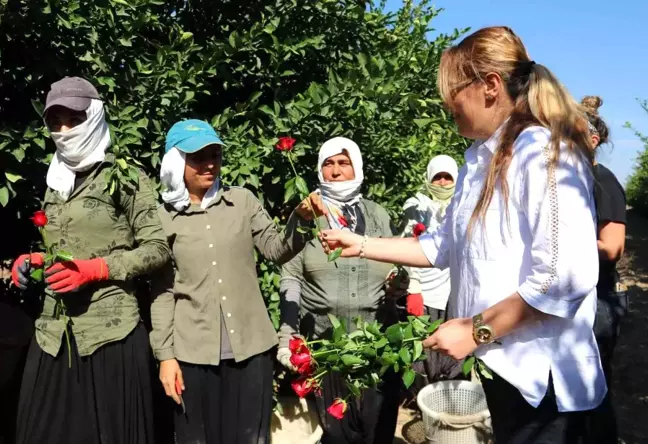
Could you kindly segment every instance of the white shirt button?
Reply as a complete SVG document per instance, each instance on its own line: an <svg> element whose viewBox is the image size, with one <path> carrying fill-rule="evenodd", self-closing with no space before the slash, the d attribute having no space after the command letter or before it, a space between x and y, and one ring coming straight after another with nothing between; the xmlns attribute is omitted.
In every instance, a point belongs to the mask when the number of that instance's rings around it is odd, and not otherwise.
<svg viewBox="0 0 648 444"><path fill-rule="evenodd" d="M213 244L209 244L209 248L213 248L214 245Z"/></svg>
<svg viewBox="0 0 648 444"><path fill-rule="evenodd" d="M231 317L231 313L227 313L227 317Z"/></svg>
<svg viewBox="0 0 648 444"><path fill-rule="evenodd" d="M235 331L232 329L231 331L230 329L230 334L234 334Z"/></svg>
<svg viewBox="0 0 648 444"><path fill-rule="evenodd" d="M226 296L224 296L223 295L222 300L226 300Z"/></svg>
<svg viewBox="0 0 648 444"><path fill-rule="evenodd" d="M216 260L215 262L214 260L212 263L213 266L216 266L217 264Z"/></svg>
<svg viewBox="0 0 648 444"><path fill-rule="evenodd" d="M207 225L206 228L208 231L210 229L210 225Z"/></svg>
<svg viewBox="0 0 648 444"><path fill-rule="evenodd" d="M218 282L219 284L223 282L222 279L219 279Z"/></svg>

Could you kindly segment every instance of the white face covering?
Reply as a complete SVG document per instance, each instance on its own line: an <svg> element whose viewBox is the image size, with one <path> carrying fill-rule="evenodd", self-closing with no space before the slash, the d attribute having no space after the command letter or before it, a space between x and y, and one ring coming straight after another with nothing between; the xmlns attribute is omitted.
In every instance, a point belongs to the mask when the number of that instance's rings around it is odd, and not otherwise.
<svg viewBox="0 0 648 444"><path fill-rule="evenodd" d="M161 167L160 176L163 189L161 196L164 202L173 206L176 211L182 211L190 206L191 202L187 188L184 180L184 176L186 161L186 154L175 147L165 154L162 160ZM201 204L201 209L206 209L216 196L220 187L220 176L209 189L203 198Z"/></svg>
<svg viewBox="0 0 648 444"><path fill-rule="evenodd" d="M106 150L111 144L109 128L105 118L105 114L103 104L100 100L92 99L90 107L86 110L87 120L66 132L51 132L51 136L57 148L56 152L49 167L46 180L48 186L59 193L63 199L67 200L74 189L76 173L86 171L104 160Z"/></svg>
<svg viewBox="0 0 648 444"><path fill-rule="evenodd" d="M350 139L342 137L335 137L324 143L320 149L318 160L318 173L320 192L324 198L334 201L339 204L343 204L352 205L360 201L361 197L360 190L364 179L363 170L363 160L358 145ZM325 181L322 173L322 166L327 159L338 154L348 154L354 169L355 179L342 182L329 182Z"/></svg>

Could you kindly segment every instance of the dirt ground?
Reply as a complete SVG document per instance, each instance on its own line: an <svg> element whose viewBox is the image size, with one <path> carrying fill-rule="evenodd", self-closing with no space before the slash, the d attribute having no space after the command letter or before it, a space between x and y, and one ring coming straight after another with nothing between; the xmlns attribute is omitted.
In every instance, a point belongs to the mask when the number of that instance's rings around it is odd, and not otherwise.
<svg viewBox="0 0 648 444"><path fill-rule="evenodd" d="M648 220L629 210L626 243L626 253L619 265L623 283L629 288L630 300L630 308L627 317L623 320L621 333L615 354L613 374L613 401L615 406L619 428L619 435L625 444L648 444L648 269ZM424 433L421 420L413 410L402 408L399 415L398 430L393 444L419 444L424 442Z"/></svg>

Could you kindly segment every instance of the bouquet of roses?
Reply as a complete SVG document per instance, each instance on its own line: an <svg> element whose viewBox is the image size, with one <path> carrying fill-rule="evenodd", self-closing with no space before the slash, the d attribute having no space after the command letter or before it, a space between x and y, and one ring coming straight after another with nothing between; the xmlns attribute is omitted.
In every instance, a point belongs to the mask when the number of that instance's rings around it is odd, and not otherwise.
<svg viewBox="0 0 648 444"><path fill-rule="evenodd" d="M390 370L400 374L406 389L415 381L416 372L411 368L414 362L425 359L423 351L423 340L436 331L442 321L429 322L429 316L411 317L405 322L400 322L385 328L377 321L369 322L357 317L355 331L349 333L344 321L338 320L335 316L329 315L333 329L331 339L307 341L299 337L292 338L289 345L292 355L290 361L297 370L299 376L291 385L296 394L301 397L320 390L320 384L325 374L332 372L340 374L344 379L351 395L359 398L363 389L377 386L381 383L383 375ZM341 418L346 410L347 399L336 399L327 411L335 417Z"/></svg>

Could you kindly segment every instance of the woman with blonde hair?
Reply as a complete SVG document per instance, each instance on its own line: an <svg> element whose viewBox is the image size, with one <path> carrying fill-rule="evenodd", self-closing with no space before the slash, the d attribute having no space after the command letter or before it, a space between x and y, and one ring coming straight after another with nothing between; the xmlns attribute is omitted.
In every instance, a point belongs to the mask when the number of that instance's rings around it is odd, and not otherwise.
<svg viewBox="0 0 648 444"><path fill-rule="evenodd" d="M459 173L455 195L449 207L444 224L433 233L416 238L377 239L337 230L323 231L322 242L327 249L343 247L343 254L419 267L449 268L451 277L450 318L424 343L427 347L460 360L474 353L493 372L493 379L483 381L497 443L616 443L614 428L590 420L594 411L609 407L607 389L592 328L595 314L598 265L592 171L593 154L587 122L580 107L547 68L532 61L519 37L509 27L490 27L479 30L445 52L440 63L438 81L440 93L453 114L462 135L476 141L465 153L466 162Z"/></svg>

